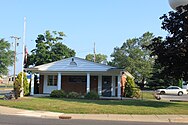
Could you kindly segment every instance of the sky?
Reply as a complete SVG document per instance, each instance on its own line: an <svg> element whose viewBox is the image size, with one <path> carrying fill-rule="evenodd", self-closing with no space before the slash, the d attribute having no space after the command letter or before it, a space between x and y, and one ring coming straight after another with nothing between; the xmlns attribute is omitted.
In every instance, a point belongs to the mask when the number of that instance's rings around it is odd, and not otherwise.
<svg viewBox="0 0 188 125"><path fill-rule="evenodd" d="M0 22L0 38L3 38L11 43L11 49L13 50L14 46L12 43L14 43L14 39L11 39L10 36L16 36L21 38L19 41L20 44L17 48L17 52L16 73L19 73L21 70L22 53L22 49L24 26L24 17L26 17L26 45L29 52L35 48L35 40L39 34L44 34L46 30L55 31L60 31L65 32L66 36L62 42L70 48L76 51L76 57L84 58L88 53L93 53L94 43L95 41L96 49L96 53L104 54L108 56L108 60L110 60L110 55L112 54L115 47L121 47L123 43L128 39L139 37L143 34L148 31L152 33L156 36L161 36L165 37L168 33L165 31L161 30L161 20L158 18L172 10L169 5L167 0L0 0L0 13L1 17ZM10 75L13 74L13 69L11 66L9 73Z"/></svg>

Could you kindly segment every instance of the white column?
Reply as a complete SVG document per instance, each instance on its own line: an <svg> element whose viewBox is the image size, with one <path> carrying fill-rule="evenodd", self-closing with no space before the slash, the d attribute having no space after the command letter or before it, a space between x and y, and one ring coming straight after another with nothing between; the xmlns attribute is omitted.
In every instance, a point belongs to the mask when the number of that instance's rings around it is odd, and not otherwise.
<svg viewBox="0 0 188 125"><path fill-rule="evenodd" d="M32 74L31 77L31 88L30 95L34 95L34 74Z"/></svg>
<svg viewBox="0 0 188 125"><path fill-rule="evenodd" d="M111 86L113 86L111 88L112 96L115 96L115 76L112 76L112 82Z"/></svg>
<svg viewBox="0 0 188 125"><path fill-rule="evenodd" d="M87 73L87 82L86 91L87 93L90 92L90 73Z"/></svg>
<svg viewBox="0 0 188 125"><path fill-rule="evenodd" d="M98 95L101 96L102 94L102 76L100 76L102 75L98 76Z"/></svg>
<svg viewBox="0 0 188 125"><path fill-rule="evenodd" d="M44 75L44 79L43 88L43 93L48 93L47 90L47 85L48 79L48 75Z"/></svg>
<svg viewBox="0 0 188 125"><path fill-rule="evenodd" d="M58 83L57 81L58 90L61 90L61 73L58 73Z"/></svg>
<svg viewBox="0 0 188 125"><path fill-rule="evenodd" d="M117 96L120 97L121 97L121 90L120 79L120 75L118 75L118 92Z"/></svg>

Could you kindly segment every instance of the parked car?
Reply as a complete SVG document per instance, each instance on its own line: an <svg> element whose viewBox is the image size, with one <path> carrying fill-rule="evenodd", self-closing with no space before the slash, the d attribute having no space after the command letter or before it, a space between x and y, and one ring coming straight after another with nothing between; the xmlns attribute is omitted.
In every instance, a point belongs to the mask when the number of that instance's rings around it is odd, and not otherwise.
<svg viewBox="0 0 188 125"><path fill-rule="evenodd" d="M157 89L157 93L162 95L167 94L176 94L180 96L184 95L182 94L187 94L187 90L185 89L183 89L177 86L170 86L165 89Z"/></svg>

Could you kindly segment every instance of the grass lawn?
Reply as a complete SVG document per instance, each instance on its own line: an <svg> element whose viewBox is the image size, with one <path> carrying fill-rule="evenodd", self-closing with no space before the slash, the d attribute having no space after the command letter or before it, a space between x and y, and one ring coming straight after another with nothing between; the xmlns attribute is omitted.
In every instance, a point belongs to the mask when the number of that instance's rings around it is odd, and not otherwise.
<svg viewBox="0 0 188 125"><path fill-rule="evenodd" d="M5 88L1 88L0 86L0 90L3 90L1 91L6 90L13 90L13 88L9 87Z"/></svg>
<svg viewBox="0 0 188 125"><path fill-rule="evenodd" d="M11 89L13 89L13 85L11 84L0 84L0 90Z"/></svg>
<svg viewBox="0 0 188 125"><path fill-rule="evenodd" d="M88 114L173 114L177 114L188 115L188 103L186 102L167 102L152 100L100 100L95 100L75 99L64 99L44 98L38 98L27 97L16 100L11 100L5 101L1 99L0 101L0 105L2 106L6 106L25 109L34 110L54 111L55 112L83 114L83 113Z"/></svg>
<svg viewBox="0 0 188 125"><path fill-rule="evenodd" d="M141 93L141 98L146 99L155 99L153 94L155 93L152 91L145 91Z"/></svg>

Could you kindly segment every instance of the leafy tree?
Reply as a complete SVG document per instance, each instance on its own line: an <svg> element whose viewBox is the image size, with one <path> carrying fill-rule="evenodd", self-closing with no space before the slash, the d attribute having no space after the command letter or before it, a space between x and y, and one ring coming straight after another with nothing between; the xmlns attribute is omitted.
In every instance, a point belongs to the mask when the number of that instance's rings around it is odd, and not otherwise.
<svg viewBox="0 0 188 125"><path fill-rule="evenodd" d="M154 36L153 35L152 33L147 32L145 33L144 33L142 37L138 38L129 39L125 42L123 44L120 48L118 47L114 48L114 52L110 56L114 58L110 64L121 68L124 68L132 74L135 78L136 83L140 85L142 89L146 80L147 82L149 77L150 79L154 60L154 59L150 57L150 55L151 51L148 50L144 47L148 45L149 45Z"/></svg>
<svg viewBox="0 0 188 125"><path fill-rule="evenodd" d="M166 75L162 73L163 69L163 67L159 64L155 63L153 67L152 76L149 80L148 86L152 89L155 89L153 90L160 88L166 88L168 86L173 85L177 85L176 82L177 84L177 80L172 77L168 76L164 76Z"/></svg>
<svg viewBox="0 0 188 125"><path fill-rule="evenodd" d="M62 44L63 37L65 37L65 34L63 32L59 32L53 31L52 33L49 31L47 31L43 34L38 35L37 39L35 40L36 44L36 48L31 51L32 54L28 56L28 60L26 66L27 68L30 65L35 65L35 66L48 63L70 57L75 56L75 51L68 48L66 45Z"/></svg>
<svg viewBox="0 0 188 125"><path fill-rule="evenodd" d="M20 72L17 77L14 83L15 98L17 99L19 97L21 90L22 76L22 72ZM25 96L29 95L30 92L29 87L30 86L27 80L27 77L25 73L23 73L24 77L23 75L23 82L24 94Z"/></svg>
<svg viewBox="0 0 188 125"><path fill-rule="evenodd" d="M185 6L182 6L178 7L176 12L171 11L167 14L165 14L160 18L162 21L162 29L167 31L170 35L167 35L165 40L161 40L163 39L161 37L157 37L153 39L152 43L148 47L152 52L151 56L156 56L156 63L160 65L161 65L162 69L161 73L159 73L165 77L170 77L178 79L176 80L183 78L183 80L188 80L188 5Z"/></svg>
<svg viewBox="0 0 188 125"><path fill-rule="evenodd" d="M14 51L11 51L10 48L10 43L8 43L8 41L3 40L5 39L0 39L0 76L3 75L7 75L8 71L8 66L11 66L13 64L14 60Z"/></svg>
<svg viewBox="0 0 188 125"><path fill-rule="evenodd" d="M102 63L106 61L107 63L107 55L102 54L98 53L100 54L96 54L96 58L95 62L99 63ZM84 59L91 61L93 61L94 63L94 54L90 54L86 55L86 58Z"/></svg>

